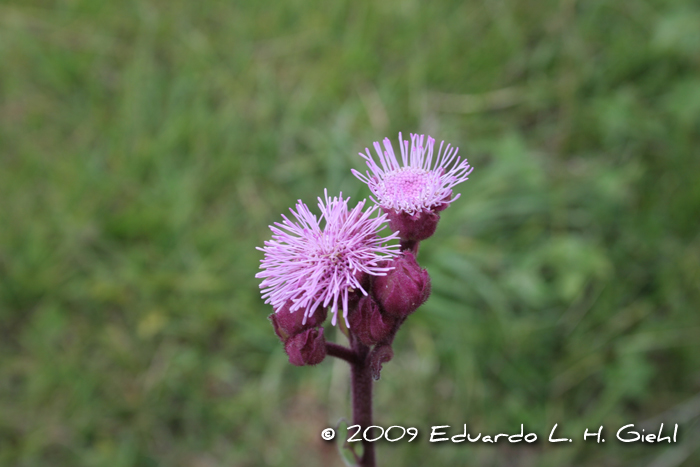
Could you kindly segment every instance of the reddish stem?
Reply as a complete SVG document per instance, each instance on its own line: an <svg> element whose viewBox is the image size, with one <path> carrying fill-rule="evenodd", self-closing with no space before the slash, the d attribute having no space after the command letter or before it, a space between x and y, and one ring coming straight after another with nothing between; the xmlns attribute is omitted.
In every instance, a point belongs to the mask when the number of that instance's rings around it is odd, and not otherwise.
<svg viewBox="0 0 700 467"><path fill-rule="evenodd" d="M342 359L346 361L352 365L357 362L357 355L352 349L330 342L326 342L326 349L327 355Z"/></svg>
<svg viewBox="0 0 700 467"><path fill-rule="evenodd" d="M353 403L353 423L360 426L363 434L366 428L372 425L372 387L373 383L368 355L369 353L369 347L363 344L357 339L352 336L352 347L357 357L357 361L351 365L352 405ZM375 459L374 444L366 441L363 436L363 454L358 467L375 467Z"/></svg>
<svg viewBox="0 0 700 467"><path fill-rule="evenodd" d="M420 242L416 240L411 240L403 239L403 237L400 241L400 249L401 251L410 250L417 256Z"/></svg>
<svg viewBox="0 0 700 467"><path fill-rule="evenodd" d="M362 343L351 333L350 338L353 348L349 348L330 342L326 342L327 355L342 359L351 364L351 380L353 415L353 424L360 425L361 434L368 427L372 425L372 387L373 383L369 358L370 348ZM376 467L374 445L363 439L363 454L357 467Z"/></svg>

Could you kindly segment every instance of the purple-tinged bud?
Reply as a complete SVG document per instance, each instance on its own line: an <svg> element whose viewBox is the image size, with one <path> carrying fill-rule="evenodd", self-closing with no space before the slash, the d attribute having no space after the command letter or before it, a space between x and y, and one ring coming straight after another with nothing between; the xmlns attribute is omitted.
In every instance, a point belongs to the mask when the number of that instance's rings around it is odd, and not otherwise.
<svg viewBox="0 0 700 467"><path fill-rule="evenodd" d="M406 317L426 301L429 296L431 289L430 277L425 269L421 269L412 251L404 251L401 255L386 263L386 266L394 266L393 270L389 271L386 276L378 276L373 280L372 294L386 313L397 318Z"/></svg>
<svg viewBox="0 0 700 467"><path fill-rule="evenodd" d="M389 228L394 231L399 233L402 240L421 241L430 237L435 233L440 216L436 211L445 209L440 205L441 209L429 210L424 209L412 215L404 211L384 210L389 220Z"/></svg>
<svg viewBox="0 0 700 467"><path fill-rule="evenodd" d="M360 300L356 308L349 316L350 329L353 334L358 337L364 345L371 346L388 338L394 330L396 322L394 317L381 313L379 306L371 296L364 296Z"/></svg>
<svg viewBox="0 0 700 467"><path fill-rule="evenodd" d="M285 345L285 350L289 357L289 362L296 366L315 365L321 362L326 357L326 345L323 327L316 329L309 329L288 339Z"/></svg>
<svg viewBox="0 0 700 467"><path fill-rule="evenodd" d="M268 317L272 323L275 332L283 343L291 337L301 333L304 331L321 325L326 318L328 309L319 307L315 310L314 314L306 319L306 323L303 323L305 310L301 308L290 313L291 302L288 302Z"/></svg>

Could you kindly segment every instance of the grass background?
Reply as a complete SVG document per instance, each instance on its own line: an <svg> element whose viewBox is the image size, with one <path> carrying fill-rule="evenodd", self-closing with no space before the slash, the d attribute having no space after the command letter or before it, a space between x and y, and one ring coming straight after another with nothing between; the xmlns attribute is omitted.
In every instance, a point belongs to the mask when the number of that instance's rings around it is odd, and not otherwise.
<svg viewBox="0 0 700 467"><path fill-rule="evenodd" d="M292 368L273 333L254 278L269 225L299 199L311 204L324 188L360 199L369 193L349 171L363 166L357 153L383 137L420 130L458 146L475 168L470 180L458 188L463 197L444 213L436 236L422 245L420 260L433 277L434 295L405 325L376 389L376 423L418 426L422 434L416 443L380 443L379 465L562 466L696 466L700 460L700 182L700 6L689 0L575 1L524 0L470 1L208 1L4 0L0 2L0 466L341 466L335 447L321 442L319 432L350 413L346 366L329 359L315 368ZM555 422L575 443L495 446L433 445L427 442L430 425L464 425L485 433L517 432L521 423L544 439ZM659 420L681 424L680 443L670 446L624 445L613 440L616 428L631 422L656 430ZM607 444L582 443L582 432L605 424Z"/></svg>

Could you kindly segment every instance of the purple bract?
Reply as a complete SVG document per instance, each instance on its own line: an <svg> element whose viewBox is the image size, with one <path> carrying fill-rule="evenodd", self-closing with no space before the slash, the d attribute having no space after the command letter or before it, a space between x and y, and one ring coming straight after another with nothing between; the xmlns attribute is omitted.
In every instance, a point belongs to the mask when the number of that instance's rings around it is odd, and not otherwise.
<svg viewBox="0 0 700 467"><path fill-rule="evenodd" d="M361 283L365 274L383 276L391 267L380 267L379 263L396 255L399 245L386 245L387 241L398 238L396 233L382 239L377 233L385 227L386 215L370 216L377 210L376 205L363 212L364 200L351 210L348 209L348 199L343 199L341 194L336 198L329 198L326 190L324 200L317 198L322 217L318 220L305 204L298 201L295 209L290 209L297 222L292 221L283 215L284 221L270 226L273 233L272 240L266 241L264 248L257 248L265 253L261 263L262 271L255 276L264 279L260 285L262 297L277 310L291 300L290 312L302 309L305 323L307 318L313 315L317 308L331 306L332 324L336 324L339 305L344 309L343 316L347 325L348 293L357 288L367 295ZM321 218L324 222L324 228L319 227Z"/></svg>

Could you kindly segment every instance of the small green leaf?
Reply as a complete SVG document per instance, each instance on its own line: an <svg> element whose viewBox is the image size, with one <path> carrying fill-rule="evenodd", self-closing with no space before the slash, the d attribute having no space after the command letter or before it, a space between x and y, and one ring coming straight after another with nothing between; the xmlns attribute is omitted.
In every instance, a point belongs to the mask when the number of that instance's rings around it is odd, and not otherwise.
<svg viewBox="0 0 700 467"><path fill-rule="evenodd" d="M362 443L348 443L348 439L352 433L348 432L349 422L344 418L340 418L336 426L336 446L337 444L339 454L344 463L348 467L357 467L363 454L363 448Z"/></svg>

